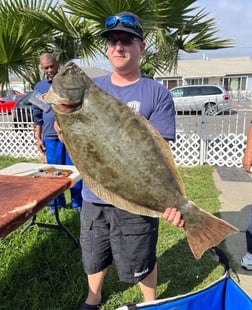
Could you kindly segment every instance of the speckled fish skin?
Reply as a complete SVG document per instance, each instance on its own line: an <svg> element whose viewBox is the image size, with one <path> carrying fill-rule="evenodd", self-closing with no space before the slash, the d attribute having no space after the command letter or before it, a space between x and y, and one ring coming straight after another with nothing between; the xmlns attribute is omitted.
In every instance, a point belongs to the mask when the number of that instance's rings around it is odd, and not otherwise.
<svg viewBox="0 0 252 310"><path fill-rule="evenodd" d="M92 191L103 200L117 207L133 213L156 217L161 216L167 207L174 207L181 211L185 223L184 227L188 242L194 256L199 259L206 250L219 244L228 234L238 231L235 227L197 207L194 203L186 199L182 180L177 171L169 145L144 117L136 113L132 109L125 105L96 86L75 63L67 63L54 78L52 86L45 100L51 103L58 123L62 131L64 141L73 162L79 171L83 179Z"/></svg>

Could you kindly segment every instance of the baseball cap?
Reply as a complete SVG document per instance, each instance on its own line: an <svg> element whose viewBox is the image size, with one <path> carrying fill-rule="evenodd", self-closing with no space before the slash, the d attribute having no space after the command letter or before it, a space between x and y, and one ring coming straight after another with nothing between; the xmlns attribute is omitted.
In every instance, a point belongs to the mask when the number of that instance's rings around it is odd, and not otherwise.
<svg viewBox="0 0 252 310"><path fill-rule="evenodd" d="M105 30L99 34L103 37L107 38L111 32L117 31L121 31L129 33L143 40L143 29L142 24L140 19L136 14L129 12L124 11L126 12L121 12L113 16L108 17L105 22Z"/></svg>

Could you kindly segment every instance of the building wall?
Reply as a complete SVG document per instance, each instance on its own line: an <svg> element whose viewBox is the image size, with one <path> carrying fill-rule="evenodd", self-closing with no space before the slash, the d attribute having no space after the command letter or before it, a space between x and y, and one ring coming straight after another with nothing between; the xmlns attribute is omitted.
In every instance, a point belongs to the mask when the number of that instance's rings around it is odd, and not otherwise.
<svg viewBox="0 0 252 310"><path fill-rule="evenodd" d="M177 71L155 72L154 78L161 82L165 86L170 89L176 86L184 85L207 84L213 84L220 85L229 90L232 95L245 97L252 100L252 61L251 57L235 57L231 58L221 58L202 60L203 59L185 60L178 60Z"/></svg>

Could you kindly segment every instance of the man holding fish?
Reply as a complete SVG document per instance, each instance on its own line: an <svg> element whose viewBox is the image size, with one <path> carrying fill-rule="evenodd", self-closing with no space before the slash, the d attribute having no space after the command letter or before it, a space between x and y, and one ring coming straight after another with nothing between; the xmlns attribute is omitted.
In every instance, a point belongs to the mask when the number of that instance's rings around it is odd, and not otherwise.
<svg viewBox="0 0 252 310"><path fill-rule="evenodd" d="M145 301L155 300L155 296L157 280L156 249L156 244L158 236L158 219L134 214L118 209L97 197L84 183L83 188L83 205L81 215L81 241L83 264L88 278L89 290L86 301L82 303L80 309L99 309L102 301L102 284L109 265L114 261L117 268L120 280L131 283L139 283ZM107 40L107 51L113 70L111 75L94 79L94 83L107 92L117 98L148 119L162 134L166 140L175 140L175 114L173 100L168 90L155 81L142 76L139 67L139 59L144 52L145 46L141 21L135 14L128 12L121 12L117 16L109 17L106 21L106 28L101 35ZM184 222L181 218L181 213L174 208L167 208L162 217L179 226L183 226Z"/></svg>
<svg viewBox="0 0 252 310"><path fill-rule="evenodd" d="M87 298L81 305L80 310L100 309L102 301L102 286L108 267L114 262L121 281L139 284L145 301L155 300L157 280L156 245L158 237L158 217L162 217L179 227L184 227L188 243L195 258L199 259L207 249L217 245L229 234L238 231L235 227L199 208L185 197L183 182L176 168L168 141L175 139L175 114L173 100L168 90L158 82L142 76L139 67L139 60L145 48L142 24L138 16L130 12L122 12L106 18L105 29L101 34L107 41L107 54L113 70L111 75L95 78L92 82L87 76L74 62L67 63L56 76L45 100L51 103L65 144L73 161L84 181L82 193L83 198L80 239L83 265L88 278L89 289Z"/></svg>
<svg viewBox="0 0 252 310"><path fill-rule="evenodd" d="M106 204L91 192L84 183L83 192L84 205L83 203L81 241L84 267L88 276L89 291L86 301L81 305L81 309L96 309L88 306L96 304L98 310L102 297L101 293L103 281L108 267L112 262L112 257L117 268L120 280L131 283L139 283L145 301L154 300L157 280L156 245L158 234L158 219L129 213ZM162 134L166 140L175 140L175 116L173 100L167 89L152 80L142 76L138 66L139 60L145 48L142 25L138 17L134 14L127 12L123 12L106 19L106 29L101 34L107 41L107 54L113 69L112 75L95 79L94 83L110 94L119 99L137 112L145 116ZM164 217L178 225L183 226L180 213L175 208L166 210Z"/></svg>

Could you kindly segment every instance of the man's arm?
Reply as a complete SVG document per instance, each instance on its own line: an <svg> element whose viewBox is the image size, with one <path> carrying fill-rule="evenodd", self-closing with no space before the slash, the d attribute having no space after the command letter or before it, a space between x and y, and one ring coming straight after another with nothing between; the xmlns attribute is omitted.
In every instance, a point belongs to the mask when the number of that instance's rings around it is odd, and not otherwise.
<svg viewBox="0 0 252 310"><path fill-rule="evenodd" d="M252 164L252 123L248 131L247 138L247 142L245 150L243 159L242 160L243 168L248 172L252 172L250 171Z"/></svg>
<svg viewBox="0 0 252 310"><path fill-rule="evenodd" d="M43 112L40 108L35 105L32 105L32 111L34 123L34 138L35 138L37 143L37 147L40 153L42 153L44 156L45 154L45 147L42 140L42 135L43 117Z"/></svg>

